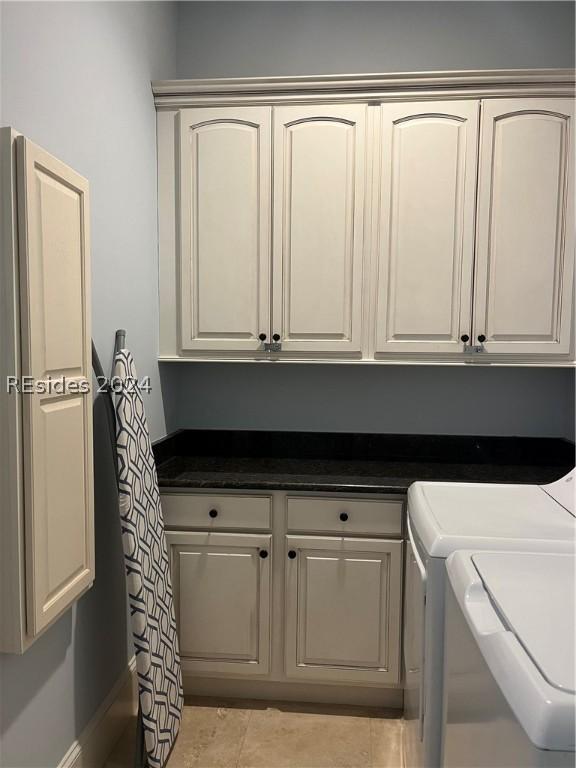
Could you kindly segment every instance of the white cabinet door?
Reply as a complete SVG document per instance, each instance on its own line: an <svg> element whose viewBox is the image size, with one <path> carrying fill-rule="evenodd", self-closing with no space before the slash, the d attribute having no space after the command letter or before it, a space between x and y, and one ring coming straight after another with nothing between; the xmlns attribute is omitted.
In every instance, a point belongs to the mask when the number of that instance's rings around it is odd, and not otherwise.
<svg viewBox="0 0 576 768"><path fill-rule="evenodd" d="M33 377L40 390L22 397L24 450L24 503L26 557L27 626L29 634L36 635L66 609L94 580L92 422L91 369L89 223L88 183L83 177L20 135L17 140L18 178L18 208L20 277L22 374Z"/></svg>
<svg viewBox="0 0 576 768"><path fill-rule="evenodd" d="M286 617L286 672L289 677L322 681L395 684L399 681L400 655L400 617L402 542L396 541L326 537L309 537L287 536Z"/></svg>
<svg viewBox="0 0 576 768"><path fill-rule="evenodd" d="M168 532L167 537L170 554L180 649L184 671L192 674L227 675L263 675L269 672L270 646L270 587L271 535L176 532Z"/></svg>
<svg viewBox="0 0 576 768"><path fill-rule="evenodd" d="M376 281L376 328L375 353L445 354L463 351L461 336L471 334L471 297L473 270L474 229L479 101L474 101L385 104L381 108L381 147L380 214Z"/></svg>
<svg viewBox="0 0 576 768"><path fill-rule="evenodd" d="M180 329L182 350L213 351L258 351L262 345L259 334L269 334L270 288L270 202L271 191L270 154L271 109L267 107L182 109L179 114L180 146L179 170L180 174Z"/></svg>
<svg viewBox="0 0 576 768"><path fill-rule="evenodd" d="M364 197L365 193L366 107L362 105L292 106L274 108L274 175L273 316L272 331L280 336L283 351L290 353L358 353L361 348L361 323Z"/></svg>
<svg viewBox="0 0 576 768"><path fill-rule="evenodd" d="M483 102L482 107L474 327L474 338L485 337L485 352L532 354L565 353L570 351L574 252L573 136L574 101L567 99L496 99Z"/></svg>

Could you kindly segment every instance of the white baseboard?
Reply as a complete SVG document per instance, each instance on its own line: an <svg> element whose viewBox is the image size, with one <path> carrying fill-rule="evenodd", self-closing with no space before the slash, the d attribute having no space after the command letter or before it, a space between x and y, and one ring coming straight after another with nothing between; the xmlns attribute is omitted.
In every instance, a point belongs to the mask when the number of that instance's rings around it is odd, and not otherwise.
<svg viewBox="0 0 576 768"><path fill-rule="evenodd" d="M101 768L104 764L112 749L128 725L131 718L137 713L138 703L138 693L135 656L129 662L127 670L114 686L78 739L72 744L59 764L58 768Z"/></svg>

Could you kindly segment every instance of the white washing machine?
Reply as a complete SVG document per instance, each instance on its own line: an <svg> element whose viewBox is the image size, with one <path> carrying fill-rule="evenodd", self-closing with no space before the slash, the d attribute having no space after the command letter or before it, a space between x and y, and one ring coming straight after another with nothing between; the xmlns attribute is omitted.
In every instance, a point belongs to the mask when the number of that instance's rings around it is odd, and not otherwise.
<svg viewBox="0 0 576 768"><path fill-rule="evenodd" d="M574 514L575 471L555 483L548 486L416 482L410 488L408 494L408 537L405 580L404 631L404 664L405 680L404 713L405 720L404 755L406 768L438 768L441 764L444 633L445 560L456 550L498 550L573 553L576 548L576 522Z"/></svg>
<svg viewBox="0 0 576 768"><path fill-rule="evenodd" d="M554 768L574 766L576 700L575 659L575 559L573 555L536 553L472 552L456 552L448 558L445 615L444 721L443 764L444 768L502 768L506 766Z"/></svg>

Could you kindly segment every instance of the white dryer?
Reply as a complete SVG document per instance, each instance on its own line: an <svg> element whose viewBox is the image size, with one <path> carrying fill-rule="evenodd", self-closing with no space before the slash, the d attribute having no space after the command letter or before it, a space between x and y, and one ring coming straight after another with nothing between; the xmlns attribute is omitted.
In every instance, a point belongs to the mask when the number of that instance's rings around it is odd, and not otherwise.
<svg viewBox="0 0 576 768"><path fill-rule="evenodd" d="M576 475L574 471L556 483L545 486L416 482L410 488L408 494L408 537L405 580L404 631L404 660L405 682L404 711L405 720L404 755L406 768L438 768L441 763L444 636L445 559L457 550L497 550L572 553L576 550L576 520L574 516L574 491Z"/></svg>
<svg viewBox="0 0 576 768"><path fill-rule="evenodd" d="M504 766L554 768L574 766L576 698L575 661L575 559L573 555L535 553L473 552L456 552L447 559L447 586L445 610L444 726L443 763L444 768L500 768Z"/></svg>

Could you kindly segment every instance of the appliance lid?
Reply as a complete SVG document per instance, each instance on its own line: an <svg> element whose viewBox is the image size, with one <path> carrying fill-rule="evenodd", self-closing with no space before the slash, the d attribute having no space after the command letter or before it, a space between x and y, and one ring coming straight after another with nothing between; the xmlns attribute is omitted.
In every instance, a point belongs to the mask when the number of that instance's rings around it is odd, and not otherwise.
<svg viewBox="0 0 576 768"><path fill-rule="evenodd" d="M574 576L576 557L569 554L472 551L456 551L446 560L448 582L473 638L487 665L487 671L474 666L474 674L489 674L500 689L516 719L532 743L539 749L574 752L576 739L576 701L574 675L574 605L575 595ZM448 659L452 642L461 643L461 636L454 633L458 624L448 623L447 637Z"/></svg>
<svg viewBox="0 0 576 768"><path fill-rule="evenodd" d="M575 626L576 614L575 561L573 557L565 555L540 553L503 553L481 552L473 555L472 559L485 587L503 622L514 634L548 683L558 689L572 693L576 693L576 637Z"/></svg>
<svg viewBox="0 0 576 768"><path fill-rule="evenodd" d="M555 482L540 487L551 497L565 508L573 515L575 515L576 503L576 468L569 473Z"/></svg>
<svg viewBox="0 0 576 768"><path fill-rule="evenodd" d="M458 549L498 549L563 552L574 552L576 544L576 519L538 485L440 483L416 482L408 490L408 514L415 533L429 556L445 558Z"/></svg>

